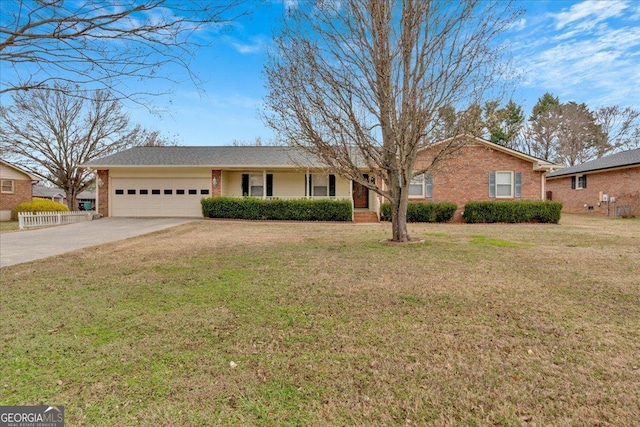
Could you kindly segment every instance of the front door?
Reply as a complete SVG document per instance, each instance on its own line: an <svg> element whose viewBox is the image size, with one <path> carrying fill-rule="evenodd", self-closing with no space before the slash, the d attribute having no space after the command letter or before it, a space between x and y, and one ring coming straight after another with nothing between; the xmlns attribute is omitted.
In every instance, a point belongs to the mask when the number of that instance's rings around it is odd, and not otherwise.
<svg viewBox="0 0 640 427"><path fill-rule="evenodd" d="M369 206L369 191L367 187L357 182L353 181L353 192L354 208L362 208L367 209ZM369 178L366 176L365 174L365 178Z"/></svg>

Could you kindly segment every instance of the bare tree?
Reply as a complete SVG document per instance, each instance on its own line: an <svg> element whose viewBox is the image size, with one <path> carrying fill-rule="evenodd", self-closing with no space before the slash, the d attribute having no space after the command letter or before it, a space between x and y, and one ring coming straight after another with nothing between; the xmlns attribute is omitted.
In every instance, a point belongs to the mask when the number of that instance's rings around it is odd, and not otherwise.
<svg viewBox="0 0 640 427"><path fill-rule="evenodd" d="M556 150L556 161L571 166L594 159L609 151L610 149L607 143L606 136L602 131L601 127L596 123L594 114L588 108L585 104L578 104L574 102L570 102L560 105L561 121L558 132L558 144Z"/></svg>
<svg viewBox="0 0 640 427"><path fill-rule="evenodd" d="M543 96L539 98L530 115L528 125L525 131L526 139L527 151L533 155L548 161L554 161L556 157L556 153L558 142L558 137L561 121L560 102L558 98L547 92Z"/></svg>
<svg viewBox="0 0 640 427"><path fill-rule="evenodd" d="M11 92L41 88L54 88L68 90L68 94L81 95L86 87L107 89L114 96L125 98L141 95L139 87L134 88L125 84L129 79L139 86L139 80L164 79L174 82L180 77L171 65L178 65L194 81L198 80L189 68L189 62L196 48L203 42L200 32L238 16L240 0L211 1L203 0L121 0L114 2L94 0L65 1L59 0L23 0L3 2L0 23L0 61L3 65L1 94Z"/></svg>
<svg viewBox="0 0 640 427"><path fill-rule="evenodd" d="M329 168L367 187L389 200L392 207L393 241L409 241L406 223L409 184L412 178L427 171L414 169L419 150L432 146L436 151L434 163L440 160L458 138L436 145L441 123L439 114L445 106L464 107L482 101L484 92L495 84L502 74L501 48L495 46L496 38L517 16L508 2L472 0L462 2L411 0L398 1L347 0L302 2L286 16L265 70L270 92L266 99L268 110L265 121L286 141L321 159ZM446 130L454 137L462 130L450 128ZM366 178L373 172L379 177L375 182Z"/></svg>
<svg viewBox="0 0 640 427"><path fill-rule="evenodd" d="M154 132L148 131L138 126L131 128L128 115L123 112L120 102L111 98L107 91L81 92L76 88L55 87L51 90L37 89L24 92L14 92L12 96L13 102L10 107L0 106L0 150L16 157L19 164L42 175L54 184L65 191L69 208L75 209L77 195L91 185L92 176L89 171L77 166L93 159L107 155L133 145L164 144L171 142ZM68 92L73 92L81 96L68 96Z"/></svg>
<svg viewBox="0 0 640 427"><path fill-rule="evenodd" d="M630 149L640 147L640 112L630 107L623 108L619 106L614 106L610 107L601 107L594 112L596 122L601 126L602 132L606 135L607 141L606 145L610 151Z"/></svg>

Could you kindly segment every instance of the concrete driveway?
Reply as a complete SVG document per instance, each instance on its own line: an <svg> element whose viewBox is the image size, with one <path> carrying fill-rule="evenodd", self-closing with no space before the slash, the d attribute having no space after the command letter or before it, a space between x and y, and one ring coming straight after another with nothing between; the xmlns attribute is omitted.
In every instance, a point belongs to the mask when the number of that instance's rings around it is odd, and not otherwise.
<svg viewBox="0 0 640 427"><path fill-rule="evenodd" d="M89 247L142 235L197 220L193 218L105 218L97 220L47 228L5 233L0 234L0 267L13 265L57 255L74 250Z"/></svg>

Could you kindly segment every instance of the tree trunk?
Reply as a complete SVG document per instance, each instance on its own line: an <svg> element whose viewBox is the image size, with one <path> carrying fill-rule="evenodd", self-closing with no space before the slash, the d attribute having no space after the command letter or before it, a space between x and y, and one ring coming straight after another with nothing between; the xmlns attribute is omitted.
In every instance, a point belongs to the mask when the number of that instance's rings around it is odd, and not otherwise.
<svg viewBox="0 0 640 427"><path fill-rule="evenodd" d="M68 207L70 211L77 211L79 208L77 202L77 193L75 189L67 189L66 193L67 201L67 207Z"/></svg>
<svg viewBox="0 0 640 427"><path fill-rule="evenodd" d="M397 242L408 242L410 239L407 229L407 215L408 193L400 188L399 187L393 201L390 201L392 209L392 241Z"/></svg>

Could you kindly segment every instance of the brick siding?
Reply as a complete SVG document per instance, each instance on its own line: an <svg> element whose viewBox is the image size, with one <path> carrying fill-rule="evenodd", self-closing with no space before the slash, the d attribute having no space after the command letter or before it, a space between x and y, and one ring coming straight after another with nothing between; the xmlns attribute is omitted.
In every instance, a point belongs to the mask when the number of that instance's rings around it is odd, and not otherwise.
<svg viewBox="0 0 640 427"><path fill-rule="evenodd" d="M212 170L212 189L211 196L213 197L217 197L221 196L222 180L222 171L220 170ZM214 187L213 182L214 178L217 182L217 183Z"/></svg>
<svg viewBox="0 0 640 427"><path fill-rule="evenodd" d="M97 170L98 180L102 181L103 185L101 186L98 185L98 213L103 217L109 217L109 170Z"/></svg>
<svg viewBox="0 0 640 427"><path fill-rule="evenodd" d="M0 193L0 210L12 210L11 217L13 219L17 219L17 216L13 210L21 203L31 201L32 199L32 180L24 180L14 179L14 193Z"/></svg>
<svg viewBox="0 0 640 427"><path fill-rule="evenodd" d="M599 172L587 172L587 189L571 189L571 176L552 178L547 179L546 190L552 192L552 199L563 203L563 212L572 213L589 213L597 215L605 215L615 216L615 208L628 206L632 215L640 216L640 166L630 167L631 168ZM599 202L600 192L616 198L616 203ZM584 175L580 173L575 176Z"/></svg>
<svg viewBox="0 0 640 427"><path fill-rule="evenodd" d="M462 221L462 213L467 202L474 201L505 200L542 200L542 191L541 182L544 171L533 171L533 162L481 145L467 145L459 150L450 157L440 162L432 172L433 182L432 192L433 197L425 200L436 202L454 202L459 206L453 221ZM515 199L497 199L489 197L489 175L490 171L513 171L522 173L522 197ZM432 156L430 150L424 150L419 156L416 162L416 169L428 166Z"/></svg>

